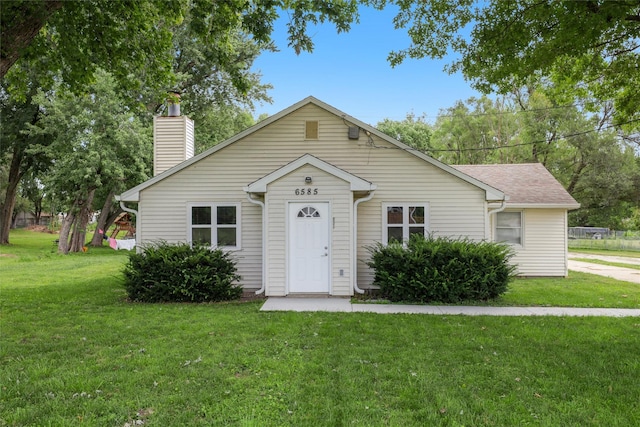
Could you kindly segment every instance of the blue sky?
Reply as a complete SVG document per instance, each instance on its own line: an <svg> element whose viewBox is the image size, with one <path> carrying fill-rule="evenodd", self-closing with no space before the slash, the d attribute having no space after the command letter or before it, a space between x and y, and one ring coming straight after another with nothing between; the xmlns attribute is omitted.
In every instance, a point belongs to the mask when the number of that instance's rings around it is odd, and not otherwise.
<svg viewBox="0 0 640 427"><path fill-rule="evenodd" d="M409 112L419 116L426 115L428 120L433 122L440 109L451 107L456 101L479 95L463 78L461 74L449 75L443 71L443 66L451 62L451 58L440 61L428 59L415 60L410 59L393 69L386 58L389 52L410 46L406 30L394 30L392 20L395 15L393 10L378 11L364 8L360 10L360 24L354 24L348 33L337 34L334 26L330 24L309 28L315 45L313 53L302 53L298 56L287 45L285 20L281 17L272 36L281 52L262 54L254 64L253 70L261 73L263 83L270 83L275 87L269 92L274 104L257 104L254 116L264 113L272 115L311 95L366 123L374 125L385 118L402 121Z"/></svg>

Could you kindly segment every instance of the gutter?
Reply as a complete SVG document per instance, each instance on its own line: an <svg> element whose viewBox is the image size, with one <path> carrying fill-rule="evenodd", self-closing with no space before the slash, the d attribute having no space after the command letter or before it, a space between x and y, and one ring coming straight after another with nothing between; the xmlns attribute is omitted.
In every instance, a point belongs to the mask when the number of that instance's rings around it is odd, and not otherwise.
<svg viewBox="0 0 640 427"><path fill-rule="evenodd" d="M266 262L266 227L265 206L264 202L252 198L250 192L247 192L247 198L249 202L257 205L261 206L262 210L262 274L262 281L261 288L255 292L256 296L265 292L266 282L266 268L265 270Z"/></svg>
<svg viewBox="0 0 640 427"><path fill-rule="evenodd" d="M369 191L367 196L359 199L354 202L354 209L353 230L354 238L352 244L353 244L352 251L353 256L352 265L353 287L356 292L362 294L365 292L363 289L359 288L357 281L357 255L358 233L358 208L359 203L370 201L374 195L374 191Z"/></svg>
<svg viewBox="0 0 640 427"><path fill-rule="evenodd" d="M506 198L501 201L501 206L492 210L489 210L488 215L492 215L503 211L506 208L507 198Z"/></svg>

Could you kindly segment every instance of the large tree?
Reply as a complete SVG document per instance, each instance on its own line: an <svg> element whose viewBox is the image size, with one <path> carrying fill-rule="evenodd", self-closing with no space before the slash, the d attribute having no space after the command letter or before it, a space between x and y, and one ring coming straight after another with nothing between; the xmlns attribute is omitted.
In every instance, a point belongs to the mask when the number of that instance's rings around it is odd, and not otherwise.
<svg viewBox="0 0 640 427"><path fill-rule="evenodd" d="M37 65L22 64L21 74L28 77L24 86L25 90L17 96L9 93L8 87L11 83L9 79L4 79L0 85L0 114L2 122L2 132L0 147L0 170L2 170L2 185L0 185L0 244L9 244L9 232L15 211L16 202L20 189L20 182L27 173L37 173L44 170L48 167L48 159L43 155L29 152L34 145L45 146L51 141L45 135L33 135L25 132L26 125L35 125L42 116L39 106L32 101L39 89L42 75Z"/></svg>
<svg viewBox="0 0 640 427"><path fill-rule="evenodd" d="M171 73L173 58L170 53L172 39L171 26L179 23L186 15L190 15L190 31L200 37L204 43L217 43L221 47L227 43L226 36L232 36L239 29L259 42L269 42L274 23L282 11L289 15L289 45L298 52L313 49L313 43L307 32L307 25L326 21L334 23L338 31L348 31L351 22L357 19L357 0L326 1L316 0L224 0L95 0L73 1L49 0L3 0L0 4L0 23L2 44L0 48L0 77L1 79L19 58L40 56L54 42L58 61L57 68L62 69L65 82L82 85L90 82L93 74L98 67L108 70L121 82L126 83L128 75L142 69L156 81L165 82ZM225 58L221 56L218 61L221 65Z"/></svg>
<svg viewBox="0 0 640 427"><path fill-rule="evenodd" d="M457 59L446 68L451 72L462 71L475 87L485 92L497 92L505 94L528 83L530 77L536 76L553 81L568 98L584 99L596 104L610 100L614 101L619 123L627 123L639 128L640 82L640 3L636 0L592 0L570 1L546 0L435 0L427 1L409 0L370 0L366 2L380 8L394 3L400 10L394 21L397 28L407 28L411 41L410 46L391 53L389 59L394 66L406 58L442 58L451 53L457 54Z"/></svg>
<svg viewBox="0 0 640 427"><path fill-rule="evenodd" d="M90 95L75 95L57 88L47 94L42 92L35 97L43 116L36 125L30 126L30 135L45 135L52 141L47 146L31 148L32 153L40 151L48 156L54 165L43 180L48 190L68 207L59 240L59 252L81 251L86 239L86 226L95 208L94 199L101 192L112 197L112 193L119 191L128 183L142 181L148 174L148 158L151 151L151 131L145 131L136 117L117 95L115 79L108 73L98 70Z"/></svg>
<svg viewBox="0 0 640 427"><path fill-rule="evenodd" d="M167 52L173 59L170 82L159 82L148 70L153 68L155 59L149 56L147 65L122 81L117 79L117 97L122 107L127 108L146 124L150 126L152 116L163 111L167 88L182 92L183 111L199 121L196 128L199 150L206 148L242 130L252 124L251 116L242 107L252 107L254 101L265 101L267 85L261 85L259 75L250 71L253 61L264 50L271 47L248 37L237 29L215 37L192 32L192 15L188 12L180 24L166 23L172 35L172 42ZM56 40L49 40L51 49L36 60L21 59L2 80L1 98L4 135L0 165L7 175L9 183L0 187L0 243L8 243L11 214L16 198L20 180L27 173L38 176L38 171L33 169L36 152L26 149L35 142L32 133L25 132L25 122L35 126L42 116L42 108L32 101L32 96L39 87L45 89L57 82L57 90L80 96L83 92L78 84L65 81L55 67L59 64ZM101 204L99 220L105 230L115 215L119 213L119 206L113 203L111 189L104 191L97 189L94 202ZM138 184L140 180L118 184L130 187ZM92 90L91 84L83 86L84 92ZM39 139L51 137L41 134ZM96 237L94 244L102 243Z"/></svg>
<svg viewBox="0 0 640 427"><path fill-rule="evenodd" d="M503 97L493 100L484 96L479 98L471 98L465 101L457 101L453 107L442 109L439 114L434 127L432 150L430 154L447 163L454 164L511 163L522 161L523 148L517 144L518 136L521 131L513 102Z"/></svg>
<svg viewBox="0 0 640 427"><path fill-rule="evenodd" d="M412 113L408 113L403 121L396 121L389 119L385 119L376 126L379 130L408 145L422 152L426 152L431 148L432 126L427 122L425 116L417 117Z"/></svg>

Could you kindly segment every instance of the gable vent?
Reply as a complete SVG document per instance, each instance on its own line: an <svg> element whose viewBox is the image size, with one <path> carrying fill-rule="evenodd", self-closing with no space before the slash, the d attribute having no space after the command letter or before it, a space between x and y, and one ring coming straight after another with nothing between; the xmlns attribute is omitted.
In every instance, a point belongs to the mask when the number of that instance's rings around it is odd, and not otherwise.
<svg viewBox="0 0 640 427"><path fill-rule="evenodd" d="M318 129L319 127L319 122L317 121L306 121L305 124L305 139L310 140L316 140L320 137L318 137L319 133Z"/></svg>

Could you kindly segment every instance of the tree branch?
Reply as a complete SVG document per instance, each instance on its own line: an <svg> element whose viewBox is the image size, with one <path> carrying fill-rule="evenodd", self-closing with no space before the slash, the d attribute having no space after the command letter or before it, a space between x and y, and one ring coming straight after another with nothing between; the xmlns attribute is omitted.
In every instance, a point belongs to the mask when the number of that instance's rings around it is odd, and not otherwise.
<svg viewBox="0 0 640 427"><path fill-rule="evenodd" d="M3 1L1 15L2 19L0 37L2 44L0 48L0 78L3 78L11 67L20 57L24 49L28 47L50 17L64 5L63 1L59 0L23 1L12 0L14 1Z"/></svg>

